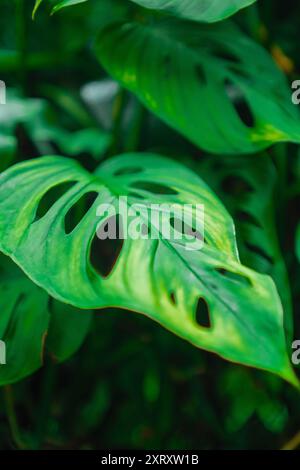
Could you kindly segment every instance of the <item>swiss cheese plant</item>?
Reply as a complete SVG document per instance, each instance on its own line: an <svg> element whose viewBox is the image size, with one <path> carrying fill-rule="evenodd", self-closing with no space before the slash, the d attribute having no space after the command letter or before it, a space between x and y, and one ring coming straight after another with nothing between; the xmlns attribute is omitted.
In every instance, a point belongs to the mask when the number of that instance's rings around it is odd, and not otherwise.
<svg viewBox="0 0 300 470"><path fill-rule="evenodd" d="M51 112L38 100L24 100L21 107L18 95L9 95L0 136L1 173L0 184L0 337L7 345L7 365L0 368L0 384L5 385L19 380L41 367L45 354L60 362L71 356L83 342L91 326L93 311L112 307L144 315L196 347L215 353L229 361L271 372L298 387L288 352L293 333L293 317L290 287L277 225L277 211L272 201L277 190L278 162L284 162L286 145L300 143L300 121L297 107L292 104L290 89L281 63L276 63L262 41L244 26L243 15L256 0L69 0L60 1L37 0L31 14L37 23L42 9L67 18L67 7L82 8L82 15L89 14L89 4L98 3L110 12L107 17L92 18L98 29L87 41L100 72L104 70L117 88L113 106L113 125L108 129L99 129L87 111L49 86L46 91L55 99L57 107L64 106L77 122L76 133L51 124ZM140 205L147 208L165 206L164 216L171 231L182 206L204 206L204 231L202 236L190 226L192 235L185 240L167 239L153 220L140 211L144 234L154 235L111 240L109 249L99 235L114 220L123 233L130 228L122 216L119 203L123 199L127 213ZM146 118L163 125L171 139L161 145L150 142L142 149L138 144ZM21 122L37 151L22 161L14 129ZM114 213L96 214L100 205L113 207ZM113 263L108 262L107 253L114 252ZM201 249L192 247L201 237ZM299 229L296 250L299 256ZM177 149L176 138L183 145Z"/></svg>

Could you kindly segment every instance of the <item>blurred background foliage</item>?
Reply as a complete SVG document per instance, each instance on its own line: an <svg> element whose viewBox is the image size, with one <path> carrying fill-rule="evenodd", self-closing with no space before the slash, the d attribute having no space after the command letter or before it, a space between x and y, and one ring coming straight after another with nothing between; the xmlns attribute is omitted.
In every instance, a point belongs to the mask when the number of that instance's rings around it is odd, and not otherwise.
<svg viewBox="0 0 300 470"><path fill-rule="evenodd" d="M99 26L117 15L121 17L133 6L117 0L94 0L49 17L49 8L41 8L35 20L30 19L34 0L0 0L0 77L8 86L8 104L0 109L0 171L16 162L46 154L60 154L77 157L86 168L93 170L103 157L123 150L153 150L182 160L200 174L218 194L236 220L241 257L245 264L272 276L277 284L285 308L294 318L296 330L292 333L290 319L286 327L289 346L292 337L300 339L300 287L299 264L295 260L295 232L299 220L300 162L298 148L292 145L278 145L261 155L226 158L206 155L148 113L130 94L120 92L117 84L108 79L95 58L93 45ZM73 449L132 448L175 449L266 449L296 447L300 444L300 402L298 393L279 379L268 374L225 362L215 356L199 350L172 335L146 318L131 313L112 310L94 313L88 333L79 351L67 362L58 365L46 347L43 367L33 375L14 385L3 387L0 405L0 449L18 448ZM300 6L291 0L264 0L240 13L234 19L243 29L266 47L291 81L300 77ZM260 220L260 229L249 222L251 217ZM123 113L119 112L121 99Z"/></svg>

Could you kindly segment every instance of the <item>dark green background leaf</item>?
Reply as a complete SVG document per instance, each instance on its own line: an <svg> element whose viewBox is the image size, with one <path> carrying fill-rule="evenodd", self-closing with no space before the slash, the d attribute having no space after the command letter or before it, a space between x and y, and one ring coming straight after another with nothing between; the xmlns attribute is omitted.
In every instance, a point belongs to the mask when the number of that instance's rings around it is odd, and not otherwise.
<svg viewBox="0 0 300 470"><path fill-rule="evenodd" d="M145 105L158 116L201 148L216 153L253 153L274 143L287 141L300 142L300 121L297 108L291 104L291 94L284 77L263 48L248 38L229 22L208 26L174 20L148 23L119 23L105 28L99 35L96 49L98 58L106 70L124 86L136 94Z"/></svg>
<svg viewBox="0 0 300 470"><path fill-rule="evenodd" d="M162 10L177 16L197 21L214 22L219 21L232 15L241 9L253 4L256 0L180 0L130 0L146 8Z"/></svg>

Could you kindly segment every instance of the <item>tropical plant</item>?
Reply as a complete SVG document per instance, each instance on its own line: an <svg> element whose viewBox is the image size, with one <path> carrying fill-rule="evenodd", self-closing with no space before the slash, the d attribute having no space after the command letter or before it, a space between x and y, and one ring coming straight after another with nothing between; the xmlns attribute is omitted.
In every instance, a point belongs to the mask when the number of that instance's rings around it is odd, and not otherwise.
<svg viewBox="0 0 300 470"><path fill-rule="evenodd" d="M22 47L25 31L22 27L22 1L18 1L20 42L17 56L2 53L0 64L6 74L18 71L23 91L8 90L7 103L0 111L0 336L7 346L7 364L0 368L0 385L7 386L33 373L47 361L65 361L77 351L90 333L96 310L113 308L142 314L198 348L216 353L226 360L270 372L299 388L299 382L291 364L291 345L294 335L295 303L299 296L300 286L289 281L299 272L300 246L299 218L295 206L299 192L299 169L295 163L300 136L299 109L292 103L290 82L296 66L280 47L269 43L259 12L259 1L251 0L66 0L62 1L36 0L28 28L39 28L39 22L63 24L84 20L83 29L56 54L29 52L30 46ZM108 225L111 215L107 214L99 220L95 213L100 204L111 204L115 209L115 220L126 230L118 204L124 195L128 211L139 203L175 205L179 211L184 204L204 206L205 216L203 246L201 250L187 249L187 243L166 239L152 220L144 219L144 228L156 236L105 242L97 236L98 229ZM245 369L237 369L252 391L240 396L239 409L250 403L246 413L233 417L228 426L236 429L255 412L269 426L266 395L255 393L255 382ZM74 73L83 73L88 62L95 80L98 74L106 78L81 90L81 99L73 92ZM73 70L63 78L64 86L49 84L55 77L43 79L49 68L61 67L66 57ZM45 83L37 87L39 99L30 96L28 74ZM224 384L237 380L229 371L223 377ZM174 229L174 214L166 212L168 223ZM278 397L272 402L278 410Z"/></svg>

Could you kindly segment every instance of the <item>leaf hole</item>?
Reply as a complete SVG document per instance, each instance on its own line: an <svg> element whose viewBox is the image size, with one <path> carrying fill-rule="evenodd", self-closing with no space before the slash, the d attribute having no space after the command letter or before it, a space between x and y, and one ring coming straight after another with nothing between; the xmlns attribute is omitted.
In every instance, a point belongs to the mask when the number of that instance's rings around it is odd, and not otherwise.
<svg viewBox="0 0 300 470"><path fill-rule="evenodd" d="M180 194L174 189L167 186L151 182L148 182L142 181L140 182L135 182L131 184L131 188L132 187L136 189L140 189L154 194L171 195L176 195Z"/></svg>
<svg viewBox="0 0 300 470"><path fill-rule="evenodd" d="M225 82L225 91L232 104L234 107L237 114L246 127L251 128L255 127L255 119L251 108L241 89L235 84L231 80L227 79Z"/></svg>
<svg viewBox="0 0 300 470"><path fill-rule="evenodd" d="M146 224L142 224L141 227L141 235L147 237L145 236L149 236L151 232L151 230Z"/></svg>
<svg viewBox="0 0 300 470"><path fill-rule="evenodd" d="M97 273L101 275L104 278L108 277L116 264L121 253L124 241L121 217L119 215L113 216L104 221L102 225L98 229L96 234L91 244L90 253L90 260L91 264Z"/></svg>
<svg viewBox="0 0 300 470"><path fill-rule="evenodd" d="M142 194L132 191L131 191L128 193L128 197L132 197L137 199L144 200L146 199L145 196L142 195Z"/></svg>
<svg viewBox="0 0 300 470"><path fill-rule="evenodd" d="M241 222L246 222L255 226L259 228L261 228L261 225L256 219L253 215L245 211L237 211L236 214L236 218Z"/></svg>
<svg viewBox="0 0 300 470"><path fill-rule="evenodd" d="M203 86L207 84L207 81L205 72L203 66L199 64L197 64L195 68L195 72L198 79Z"/></svg>
<svg viewBox="0 0 300 470"><path fill-rule="evenodd" d="M174 292L172 291L170 294L170 299L172 304L175 305L176 305L177 301L176 303L176 297Z"/></svg>
<svg viewBox="0 0 300 470"><path fill-rule="evenodd" d="M54 186L46 192L40 200L36 211L35 220L36 221L40 219L45 216L54 204L65 194L77 183L73 181L71 182L65 182Z"/></svg>
<svg viewBox="0 0 300 470"><path fill-rule="evenodd" d="M126 168L122 168L117 170L114 174L115 176L119 176L132 175L140 173L144 170L143 169L139 167L128 167Z"/></svg>
<svg viewBox="0 0 300 470"><path fill-rule="evenodd" d="M246 193L252 193L253 189L251 185L243 178L238 176L230 175L229 174L222 182L222 187L223 191L235 197L239 197Z"/></svg>
<svg viewBox="0 0 300 470"><path fill-rule="evenodd" d="M94 191L90 192L84 194L69 210L65 216L65 232L68 236L79 224L85 215L93 205L99 194Z"/></svg>
<svg viewBox="0 0 300 470"><path fill-rule="evenodd" d="M251 252L256 254L261 257L270 264L273 264L273 258L270 256L261 248L248 242L245 243L246 246Z"/></svg>
<svg viewBox="0 0 300 470"><path fill-rule="evenodd" d="M245 82L251 83L251 78L248 73L239 66L232 65L230 68L233 73Z"/></svg>
<svg viewBox="0 0 300 470"><path fill-rule="evenodd" d="M163 60L163 68L165 77L168 77L170 74L171 70L171 66L172 62L170 54L166 54Z"/></svg>
<svg viewBox="0 0 300 470"><path fill-rule="evenodd" d="M174 231L182 235L183 236L191 236L195 238L196 239L203 241L203 234L197 230L193 227L185 223L185 221L178 218L172 217L170 219L170 224Z"/></svg>
<svg viewBox="0 0 300 470"><path fill-rule="evenodd" d="M198 300L195 313L195 320L198 325L203 328L210 329L212 326L210 316L209 308L207 303L204 299L200 297Z"/></svg>
<svg viewBox="0 0 300 470"><path fill-rule="evenodd" d="M246 277L238 273L235 273L231 271L227 270L223 268L216 268L216 270L219 274L228 279L232 281L240 283L246 286L252 285L250 280Z"/></svg>
<svg viewBox="0 0 300 470"><path fill-rule="evenodd" d="M218 58L234 64L240 64L240 62L239 58L224 48L223 48L217 47L219 48L214 48L213 52L215 56L219 57Z"/></svg>

